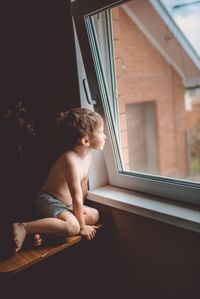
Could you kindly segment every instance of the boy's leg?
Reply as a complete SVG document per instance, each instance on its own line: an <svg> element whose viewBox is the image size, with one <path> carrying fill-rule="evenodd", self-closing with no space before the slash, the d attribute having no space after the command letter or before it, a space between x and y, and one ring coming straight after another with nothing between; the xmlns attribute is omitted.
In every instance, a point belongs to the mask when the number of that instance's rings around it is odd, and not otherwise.
<svg viewBox="0 0 200 299"><path fill-rule="evenodd" d="M79 234L80 230L80 226L78 221L74 214L72 212L68 211L65 211L63 212L58 215L58 219L59 219L65 222L67 228L68 234L69 235L75 235Z"/></svg>
<svg viewBox="0 0 200 299"><path fill-rule="evenodd" d="M61 213L58 218L45 218L29 222L18 223L14 223L13 226L13 232L14 240L16 248L15 250L16 252L20 250L27 235L30 234L41 234L41 233L59 236L74 235L79 233L80 229L80 228L79 224L75 216L70 212L66 211L66 212Z"/></svg>
<svg viewBox="0 0 200 299"><path fill-rule="evenodd" d="M99 213L97 209L91 207L85 206L83 207L84 211L84 215L85 223L88 225L94 225L98 222L99 218Z"/></svg>
<svg viewBox="0 0 200 299"><path fill-rule="evenodd" d="M69 226L68 233L70 235L75 235L79 233L80 228L79 224L77 220L72 213L67 211L62 213L58 216L58 219L65 221L66 221ZM34 235L34 243L35 247L39 247L42 243L42 239L40 233L39 235L38 233Z"/></svg>

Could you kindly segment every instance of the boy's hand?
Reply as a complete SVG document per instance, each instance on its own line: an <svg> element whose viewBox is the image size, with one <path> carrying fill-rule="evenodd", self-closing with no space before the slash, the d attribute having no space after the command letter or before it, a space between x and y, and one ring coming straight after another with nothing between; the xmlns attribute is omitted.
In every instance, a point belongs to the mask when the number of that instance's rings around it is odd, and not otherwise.
<svg viewBox="0 0 200 299"><path fill-rule="evenodd" d="M96 228L98 227L90 225L85 225L84 227L80 229L80 235L81 235L87 239L88 240L90 240L94 238L96 234Z"/></svg>

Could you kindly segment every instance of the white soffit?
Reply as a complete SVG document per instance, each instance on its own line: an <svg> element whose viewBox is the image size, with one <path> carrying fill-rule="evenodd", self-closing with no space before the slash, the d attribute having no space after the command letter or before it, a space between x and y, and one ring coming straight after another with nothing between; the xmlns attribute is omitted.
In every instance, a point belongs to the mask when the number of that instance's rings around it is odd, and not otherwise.
<svg viewBox="0 0 200 299"><path fill-rule="evenodd" d="M134 0L122 6L124 10L132 20L139 28L148 39L166 60L169 63L173 66L181 77L182 77L183 83L186 87L200 86L200 59L191 45L177 26L160 1L156 0L143 1L139 0Z"/></svg>

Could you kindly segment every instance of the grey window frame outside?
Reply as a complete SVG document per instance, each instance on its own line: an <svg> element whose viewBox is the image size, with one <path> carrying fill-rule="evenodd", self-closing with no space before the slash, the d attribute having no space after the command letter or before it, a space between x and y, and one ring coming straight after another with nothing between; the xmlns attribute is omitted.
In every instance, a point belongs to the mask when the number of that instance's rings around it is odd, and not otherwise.
<svg viewBox="0 0 200 299"><path fill-rule="evenodd" d="M104 114L108 126L109 136L109 143L112 150L112 159L108 159L107 164L114 162L115 166L107 165L111 185L113 185L132 190L149 194L160 197L162 197L198 205L200 204L200 184L198 183L170 178L134 172L128 172L123 170L118 141L118 133L116 130L112 101L110 97L106 83L104 71L101 62L101 58L92 17L92 15L110 8L124 3L129 1L103 0L99 1L89 0L85 1L81 0L77 0L71 3L72 9L72 14L74 21L83 60L89 86L92 99L94 99L100 107L99 107ZM110 33L108 29L108 36Z"/></svg>

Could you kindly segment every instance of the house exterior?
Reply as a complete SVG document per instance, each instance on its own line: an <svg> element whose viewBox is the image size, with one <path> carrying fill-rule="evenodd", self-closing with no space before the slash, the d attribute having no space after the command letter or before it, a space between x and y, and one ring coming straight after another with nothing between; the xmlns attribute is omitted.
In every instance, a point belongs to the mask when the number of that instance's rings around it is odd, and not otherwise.
<svg viewBox="0 0 200 299"><path fill-rule="evenodd" d="M188 130L194 127L196 123L200 118L200 110L199 101L190 98L190 108L188 112L185 99L185 88L196 86L200 81L200 70L197 57L192 52L189 44L184 41L184 37L180 35L184 42L181 43L175 35L177 28L174 22L172 28L164 22L163 18L150 1L132 1L123 7L119 7L112 10L115 55L120 122L121 144L124 165L125 169L153 173L178 178L187 178L191 171L191 150L188 137ZM163 6L158 7L167 15Z"/></svg>

